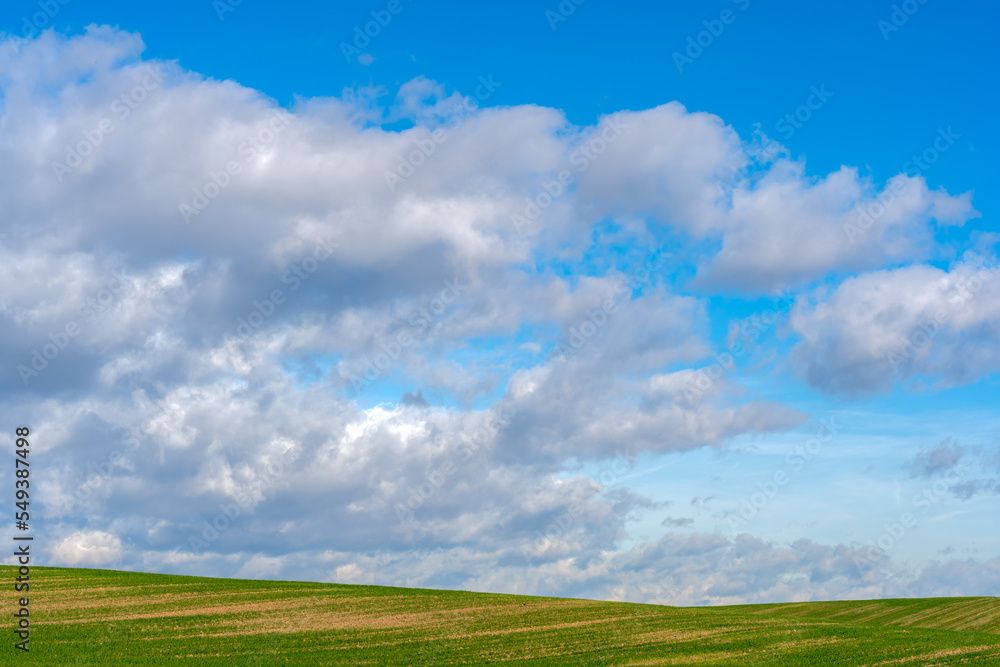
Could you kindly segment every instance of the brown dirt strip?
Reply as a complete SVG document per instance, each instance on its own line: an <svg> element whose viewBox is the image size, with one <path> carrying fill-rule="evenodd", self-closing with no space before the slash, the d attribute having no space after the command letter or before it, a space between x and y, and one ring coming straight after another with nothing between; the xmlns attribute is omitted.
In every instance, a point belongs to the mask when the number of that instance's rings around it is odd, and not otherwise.
<svg viewBox="0 0 1000 667"><path fill-rule="evenodd" d="M988 645L976 647L965 647L961 649L952 649L937 651L933 653L918 655L876 663L873 663L870 667L883 665L903 664L920 660L924 660L935 659L944 657L959 656L991 649L1000 649L1000 645ZM993 653L984 657L994 657L1000 654L1000 653ZM869 667L870 666L866 665L862 667Z"/></svg>

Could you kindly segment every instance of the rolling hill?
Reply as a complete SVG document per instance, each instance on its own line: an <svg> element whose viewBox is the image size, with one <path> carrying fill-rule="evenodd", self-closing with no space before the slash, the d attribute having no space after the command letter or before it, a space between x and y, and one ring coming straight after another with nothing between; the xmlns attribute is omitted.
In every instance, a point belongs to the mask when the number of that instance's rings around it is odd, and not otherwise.
<svg viewBox="0 0 1000 667"><path fill-rule="evenodd" d="M210 666L319 665L771 665L775 666L844 665L1000 665L1000 598L910 599L693 608L450 591L293 582L219 579L70 568L32 568L30 593L31 629L30 654L13 648L17 594L7 585L0 664L97 666L186 664ZM3 579L12 583L16 569L0 565Z"/></svg>

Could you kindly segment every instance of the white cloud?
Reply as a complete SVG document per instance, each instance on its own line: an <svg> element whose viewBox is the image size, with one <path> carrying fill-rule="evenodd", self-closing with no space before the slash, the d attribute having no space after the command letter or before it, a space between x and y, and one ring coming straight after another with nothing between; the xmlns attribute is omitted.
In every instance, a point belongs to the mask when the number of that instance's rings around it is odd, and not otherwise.
<svg viewBox="0 0 1000 667"><path fill-rule="evenodd" d="M253 579L274 578L281 571L285 559L277 557L269 557L261 555L255 555L245 562L235 574L235 578L248 578Z"/></svg>
<svg viewBox="0 0 1000 667"><path fill-rule="evenodd" d="M894 383L924 376L939 387L971 382L1000 370L1000 352L995 343L1000 333L1000 285L995 264L972 254L946 271L931 266L918 265L860 275L845 281L828 295L818 293L814 303L797 302L790 319L790 326L802 339L792 352L792 361L810 384L826 391L854 394L888 390Z"/></svg>
<svg viewBox="0 0 1000 667"><path fill-rule="evenodd" d="M206 569L226 573L239 563L247 577L264 568L264 576L310 581L453 589L534 595L551 595L675 605L757 604L796 601L995 595L1000 589L1000 559L939 560L915 569L884 557L874 564L867 560L865 551L841 544L823 544L803 539L785 545L742 534L730 539L715 533L672 533L623 551L582 549L568 540L553 558L529 564L508 545L500 544L490 553L462 545L447 549L416 549L405 551L294 553L279 559L246 552L223 558L212 554L198 561L169 560L174 571L204 573ZM150 554L147 560L158 559L159 554Z"/></svg>
<svg viewBox="0 0 1000 667"><path fill-rule="evenodd" d="M922 260L933 256L931 219L947 225L955 225L977 216L969 194L953 197L942 191L930 191L922 177L895 176L880 191L869 181L859 178L857 170L845 167L815 182L806 176L803 164L781 159L753 184L742 183L732 194L732 208L722 216L723 234L721 251L707 262L699 276L705 285L734 286L751 291L774 291L811 282L833 273L876 268L901 261Z"/></svg>
<svg viewBox="0 0 1000 667"><path fill-rule="evenodd" d="M115 535L108 532L79 530L74 532L53 545L51 552L53 562L69 566L104 566L117 563L123 555L122 541Z"/></svg>
<svg viewBox="0 0 1000 667"><path fill-rule="evenodd" d="M597 208L595 213L598 218L607 214L625 216L645 215L699 235L706 235L718 226L716 206L719 195L718 182L723 175L742 167L746 160L738 135L717 116L700 112L690 113L679 103L673 102L650 110L610 114L604 121L605 125L623 128L621 136L607 144L607 150L598 156L599 143L581 156L595 155L580 178L580 197ZM604 125L598 125L582 143L588 147L591 139L602 139Z"/></svg>

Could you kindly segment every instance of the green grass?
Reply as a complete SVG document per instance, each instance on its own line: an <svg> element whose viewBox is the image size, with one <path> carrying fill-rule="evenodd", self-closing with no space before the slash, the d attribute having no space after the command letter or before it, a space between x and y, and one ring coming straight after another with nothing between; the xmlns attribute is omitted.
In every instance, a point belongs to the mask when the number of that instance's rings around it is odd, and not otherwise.
<svg viewBox="0 0 1000 667"><path fill-rule="evenodd" d="M316 665L603 665L766 665L770 666L899 665L1000 665L1000 598L946 598L689 608L551 598L367 586L203 578L67 568L32 568L30 599L32 630L30 655L14 649L13 614L17 594L13 591L14 568L0 565L4 586L0 665L93 666L187 664L210 666Z"/></svg>

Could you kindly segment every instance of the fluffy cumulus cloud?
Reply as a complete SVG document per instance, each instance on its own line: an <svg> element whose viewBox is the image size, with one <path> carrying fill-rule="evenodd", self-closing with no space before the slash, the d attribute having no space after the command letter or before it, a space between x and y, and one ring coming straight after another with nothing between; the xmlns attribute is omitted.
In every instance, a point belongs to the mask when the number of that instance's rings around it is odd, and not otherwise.
<svg viewBox="0 0 1000 667"><path fill-rule="evenodd" d="M120 560L123 551L121 541L117 536L108 532L80 530L76 531L54 544L51 552L53 564L59 564L71 566L106 566L114 564Z"/></svg>
<svg viewBox="0 0 1000 667"><path fill-rule="evenodd" d="M793 351L793 362L811 385L832 392L859 393L888 391L896 382L913 379L945 387L974 381L1000 370L1000 351L995 344L1000 332L1000 274L996 263L972 253L945 269L923 264L874 272L850 278L825 295L822 290L796 304L789 324L802 338Z"/></svg>
<svg viewBox="0 0 1000 667"><path fill-rule="evenodd" d="M706 283L723 286L736 284L755 290L775 290L792 285L801 285L831 273L877 268L889 263L932 257L933 226L927 223L933 220L942 225L961 224L978 215L971 205L970 193L955 198L942 191L930 191L921 176L897 175L880 190L869 181L860 178L856 169L845 167L814 183L805 178L803 164L781 159L751 187L740 187L732 193L732 207L723 218L726 227L720 252L707 263L702 277Z"/></svg>
<svg viewBox="0 0 1000 667"><path fill-rule="evenodd" d="M722 119L672 103L648 110L613 113L586 128L571 125L559 110L529 105L481 108L426 78L408 82L389 105L379 106L380 90L358 89L281 108L259 92L184 70L174 62L143 60L140 36L94 25L81 35L0 40L0 326L4 417L34 424L41 517L53 563L264 577L279 576L703 603L891 593L875 574L852 571L850 548L802 541L786 545L706 533L674 534L626 548L630 523L661 505L617 483L638 458L723 446L736 436L779 432L807 417L723 377L693 393L694 370L713 354L707 290L738 288L758 295L858 270L872 271L797 303L789 327L800 337L793 361L811 384L833 391L882 390L900 378L928 375L951 384L996 370L1000 291L969 258L945 270L923 265L881 270L893 263L932 259L936 226L959 224L975 215L968 196L929 190L922 178L899 176L880 187L848 167L815 179L787 156L764 164ZM669 246L700 268L689 286L670 262ZM885 209L859 235L848 229L875 201ZM628 240L632 251L594 256L595 233L610 245ZM607 476L568 472L581 462L604 467ZM946 465L946 457L928 454L924 468ZM926 344L915 341L928 322L936 322Z"/></svg>

